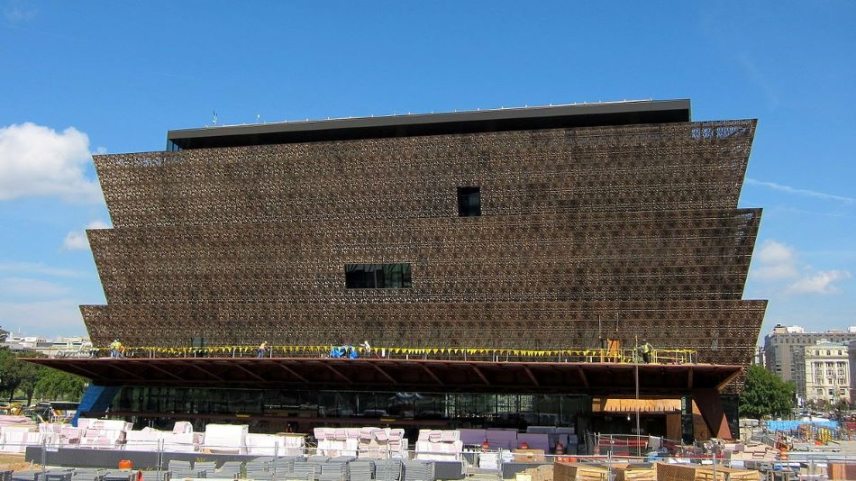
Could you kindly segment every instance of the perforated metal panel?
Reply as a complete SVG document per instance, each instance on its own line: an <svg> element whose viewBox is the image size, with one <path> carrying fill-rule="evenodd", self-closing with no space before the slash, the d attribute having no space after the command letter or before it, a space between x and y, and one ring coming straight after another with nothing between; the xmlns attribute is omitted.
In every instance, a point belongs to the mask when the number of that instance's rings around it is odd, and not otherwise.
<svg viewBox="0 0 856 481"><path fill-rule="evenodd" d="M81 307L93 341L102 347L118 336L128 345L187 346L195 336L220 344L323 344L368 339L374 345L411 347L472 346L537 349L599 346L599 337L619 338L630 344L643 336L656 347L698 349L702 362L749 363L767 302L740 300L760 219L760 209L736 209L756 122L727 121L373 139L98 156L94 159L115 228L88 232L109 305ZM412 289L346 289L344 265L406 263L412 265ZM481 216L458 217L457 188L463 186L480 186Z"/></svg>

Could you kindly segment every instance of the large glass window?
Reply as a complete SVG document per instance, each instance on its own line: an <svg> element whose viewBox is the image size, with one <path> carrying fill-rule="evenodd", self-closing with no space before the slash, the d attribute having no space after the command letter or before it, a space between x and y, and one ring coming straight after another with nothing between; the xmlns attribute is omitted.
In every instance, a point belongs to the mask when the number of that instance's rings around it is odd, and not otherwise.
<svg viewBox="0 0 856 481"><path fill-rule="evenodd" d="M457 191L459 216L465 217L470 216L481 216L480 187L458 187Z"/></svg>
<svg viewBox="0 0 856 481"><path fill-rule="evenodd" d="M408 263L398 263L394 264L345 264L346 288L412 288L411 271L411 265Z"/></svg>

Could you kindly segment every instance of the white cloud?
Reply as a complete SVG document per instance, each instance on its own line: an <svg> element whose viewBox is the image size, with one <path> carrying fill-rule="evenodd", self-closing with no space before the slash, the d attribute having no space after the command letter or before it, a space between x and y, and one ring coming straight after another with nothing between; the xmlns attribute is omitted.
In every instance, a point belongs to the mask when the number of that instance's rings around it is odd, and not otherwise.
<svg viewBox="0 0 856 481"><path fill-rule="evenodd" d="M17 298L33 298L58 297L67 294L69 290L67 287L51 282L32 278L10 277L0 278L0 297Z"/></svg>
<svg viewBox="0 0 856 481"><path fill-rule="evenodd" d="M58 277L82 277L84 273L77 271L47 266L41 263L23 262L0 262L0 272L7 272L30 275L37 274Z"/></svg>
<svg viewBox="0 0 856 481"><path fill-rule="evenodd" d="M72 127L61 132L31 123L23 123L0 128L0 201L31 196L57 196L65 200L87 202L103 202L97 181L86 178L85 169L91 158L88 136Z"/></svg>
<svg viewBox="0 0 856 481"><path fill-rule="evenodd" d="M89 248L88 239L84 230L80 231L72 231L67 234L63 242L63 250L84 250ZM87 225L85 229L106 229L112 227L108 224L99 220L94 220Z"/></svg>
<svg viewBox="0 0 856 481"><path fill-rule="evenodd" d="M752 273L755 277L765 280L777 280L797 277L798 273L796 262L796 253L794 249L789 246L774 240L767 240L762 245L756 257L757 266Z"/></svg>
<svg viewBox="0 0 856 481"><path fill-rule="evenodd" d="M80 335L86 332L79 309L79 303L71 299L58 299L27 302L0 302L0 319L4 328L11 331L19 331L25 334L32 335L44 334L52 337L59 336Z"/></svg>
<svg viewBox="0 0 856 481"><path fill-rule="evenodd" d="M747 178L745 184L765 187L770 189L788 193L821 199L841 202L847 204L851 204L856 203L856 198L849 197L793 187L776 183L756 180L757 179Z"/></svg>
<svg viewBox="0 0 856 481"><path fill-rule="evenodd" d="M834 270L830 271L820 271L802 278L788 286L787 292L798 294L833 294L839 292L839 288L832 283L848 279L852 276L848 271Z"/></svg>
<svg viewBox="0 0 856 481"><path fill-rule="evenodd" d="M835 283L851 278L851 274L844 270L835 270L819 271L808 265L799 265L797 251L792 247L774 240L766 240L761 246L755 257L750 274L752 277L771 284L779 292L786 294L834 294L840 292Z"/></svg>

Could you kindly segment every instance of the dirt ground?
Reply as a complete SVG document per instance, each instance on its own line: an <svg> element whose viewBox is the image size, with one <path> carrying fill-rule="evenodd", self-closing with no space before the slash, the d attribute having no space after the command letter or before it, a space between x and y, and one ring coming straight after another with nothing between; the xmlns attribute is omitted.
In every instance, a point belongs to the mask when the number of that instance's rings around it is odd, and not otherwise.
<svg viewBox="0 0 856 481"><path fill-rule="evenodd" d="M38 466L24 461L24 455L20 454L0 453L0 470L10 470L17 471L24 470L39 469Z"/></svg>

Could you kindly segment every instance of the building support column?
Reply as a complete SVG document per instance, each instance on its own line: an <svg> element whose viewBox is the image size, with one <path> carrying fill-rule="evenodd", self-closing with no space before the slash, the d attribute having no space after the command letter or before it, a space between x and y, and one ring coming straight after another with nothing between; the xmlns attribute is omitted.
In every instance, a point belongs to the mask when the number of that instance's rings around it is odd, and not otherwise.
<svg viewBox="0 0 856 481"><path fill-rule="evenodd" d="M71 424L76 427L79 419L81 415L89 417L91 412L100 416L106 411L121 388L118 386L105 386L94 384L90 384L85 390Z"/></svg>
<svg viewBox="0 0 856 481"><path fill-rule="evenodd" d="M692 397L699 410L700 413L712 436L723 439L733 439L722 404L719 391L716 389L694 389L692 392Z"/></svg>

